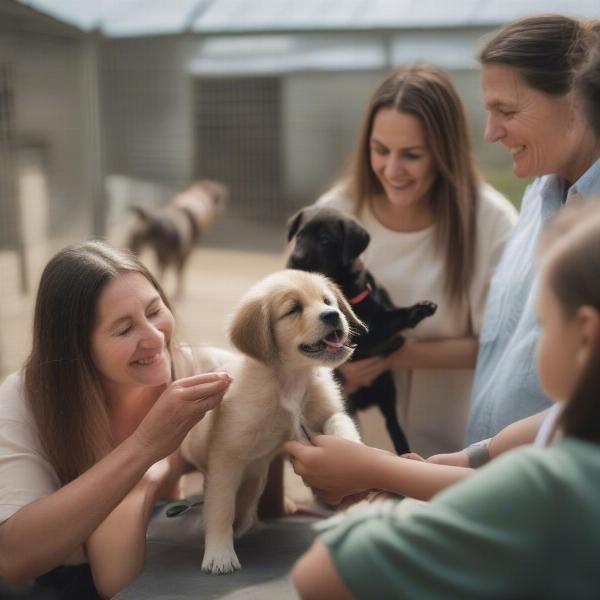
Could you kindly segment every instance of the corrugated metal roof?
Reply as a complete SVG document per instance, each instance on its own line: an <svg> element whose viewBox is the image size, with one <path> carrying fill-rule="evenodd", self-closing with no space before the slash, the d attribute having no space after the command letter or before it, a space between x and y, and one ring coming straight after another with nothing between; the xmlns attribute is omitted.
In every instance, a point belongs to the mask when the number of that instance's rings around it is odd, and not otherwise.
<svg viewBox="0 0 600 600"><path fill-rule="evenodd" d="M286 31L353 30L493 26L530 14L554 12L584 17L600 17L600 0L467 0L195 0L21 0L34 8L85 29L99 28L108 36L133 36L171 34L190 30L199 33L279 32Z"/></svg>

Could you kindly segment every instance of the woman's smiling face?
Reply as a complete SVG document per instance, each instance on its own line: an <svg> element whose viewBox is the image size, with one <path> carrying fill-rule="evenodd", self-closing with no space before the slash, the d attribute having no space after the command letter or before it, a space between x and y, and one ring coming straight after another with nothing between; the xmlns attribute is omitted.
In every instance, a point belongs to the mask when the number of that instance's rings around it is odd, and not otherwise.
<svg viewBox="0 0 600 600"><path fill-rule="evenodd" d="M370 139L370 161L372 170L378 179L390 204L399 208L415 208L416 204L427 198L437 174L432 155L427 142L423 125L417 117L411 114L399 112L391 108L381 108L374 116Z"/></svg>
<svg viewBox="0 0 600 600"><path fill-rule="evenodd" d="M144 276L138 273L125 273L112 280L101 293L96 306L96 320L91 337L91 349L93 361L106 387L123 386L157 386L169 382L171 377L171 360L168 347L174 328L174 319L172 314L163 302L157 290Z"/></svg>
<svg viewBox="0 0 600 600"><path fill-rule="evenodd" d="M555 173L573 182L573 164L578 162L580 149L581 136L575 124L570 95L554 96L534 89L524 81L517 69L512 67L498 64L487 64L482 67L481 78L485 106L488 113L488 118L484 137L487 142L500 142L511 152L515 176L528 177Z"/></svg>

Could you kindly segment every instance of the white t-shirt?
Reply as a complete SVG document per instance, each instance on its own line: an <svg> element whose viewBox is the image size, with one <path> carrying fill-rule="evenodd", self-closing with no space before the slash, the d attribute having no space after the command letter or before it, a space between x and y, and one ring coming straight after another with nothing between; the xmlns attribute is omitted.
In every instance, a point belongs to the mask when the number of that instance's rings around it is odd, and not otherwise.
<svg viewBox="0 0 600 600"><path fill-rule="evenodd" d="M9 375L0 387L0 524L6 520L21 508L32 502L57 491L60 487L60 482L54 469L48 461L40 445L35 424L23 391L23 380L22 371Z"/></svg>
<svg viewBox="0 0 600 600"><path fill-rule="evenodd" d="M371 240L362 258L366 268L372 272L378 283L387 289L394 303L400 307L426 300L434 302L439 306L434 316L424 319L415 329L404 331L405 337L417 340L455 338L479 334L490 280L517 217L517 212L505 197L489 185L481 184L476 220L476 255L474 275L467 296L468 301L458 310L453 310L445 291L445 261L435 249L435 224L418 232L400 233L388 229L379 222L367 205L357 217L371 236ZM474 370L416 370L399 370L394 373L397 395L398 416L413 451L426 456L438 453L456 451L462 449ZM318 204L351 212L351 201L342 182L317 200Z"/></svg>

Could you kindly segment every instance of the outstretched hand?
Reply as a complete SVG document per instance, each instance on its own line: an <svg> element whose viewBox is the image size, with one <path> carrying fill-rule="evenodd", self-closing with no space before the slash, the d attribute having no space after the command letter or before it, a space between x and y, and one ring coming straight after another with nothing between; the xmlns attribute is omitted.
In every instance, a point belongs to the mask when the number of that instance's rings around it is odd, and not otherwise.
<svg viewBox="0 0 600 600"><path fill-rule="evenodd" d="M345 497L360 493L373 487L370 476L377 456L383 451L352 441L334 436L318 435L313 438L314 446L294 441L285 444L285 449L290 455L294 470L315 493L320 500L328 504L335 505L339 504Z"/></svg>
<svg viewBox="0 0 600 600"><path fill-rule="evenodd" d="M217 406L221 401L232 380L226 372L216 372L196 375L174 381L164 391L144 418L133 434L142 447L149 451L152 457L157 461L168 456L179 448L185 436L194 425L204 417L206 413Z"/></svg>

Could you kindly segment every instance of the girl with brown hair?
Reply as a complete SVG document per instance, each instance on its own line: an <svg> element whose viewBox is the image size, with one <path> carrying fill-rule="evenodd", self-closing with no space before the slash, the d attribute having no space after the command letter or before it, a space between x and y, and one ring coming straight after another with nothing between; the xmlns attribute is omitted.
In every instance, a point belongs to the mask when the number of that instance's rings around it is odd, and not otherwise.
<svg viewBox="0 0 600 600"><path fill-rule="evenodd" d="M36 300L32 351L22 370L9 376L0 387L0 579L16 583L36 577L40 583L61 590L60 598L90 598L113 595L142 571L146 529L156 499L167 494L184 469L177 449L191 427L220 402L231 380L226 373L210 373L181 377L196 372L191 357L173 344L174 319L167 299L153 276L131 254L113 249L100 242L88 242L68 247L51 259L43 272Z"/></svg>
<svg viewBox="0 0 600 600"><path fill-rule="evenodd" d="M390 369L394 372L399 416L412 450L425 455L462 448L472 378L477 354L478 338L489 281L516 218L516 211L502 195L479 178L473 161L466 119L461 101L447 74L433 66L421 65L397 70L389 74L375 91L369 103L358 138L356 153L347 178L319 199L318 203L353 213L370 234L371 240L363 258L364 264L387 289L396 305L407 306L422 300L434 301L438 306L436 314L420 323L410 334L414 339L387 358L377 357L345 364L341 369L348 391L370 384L382 371ZM382 441L374 439L365 431L365 440L376 445Z"/></svg>

